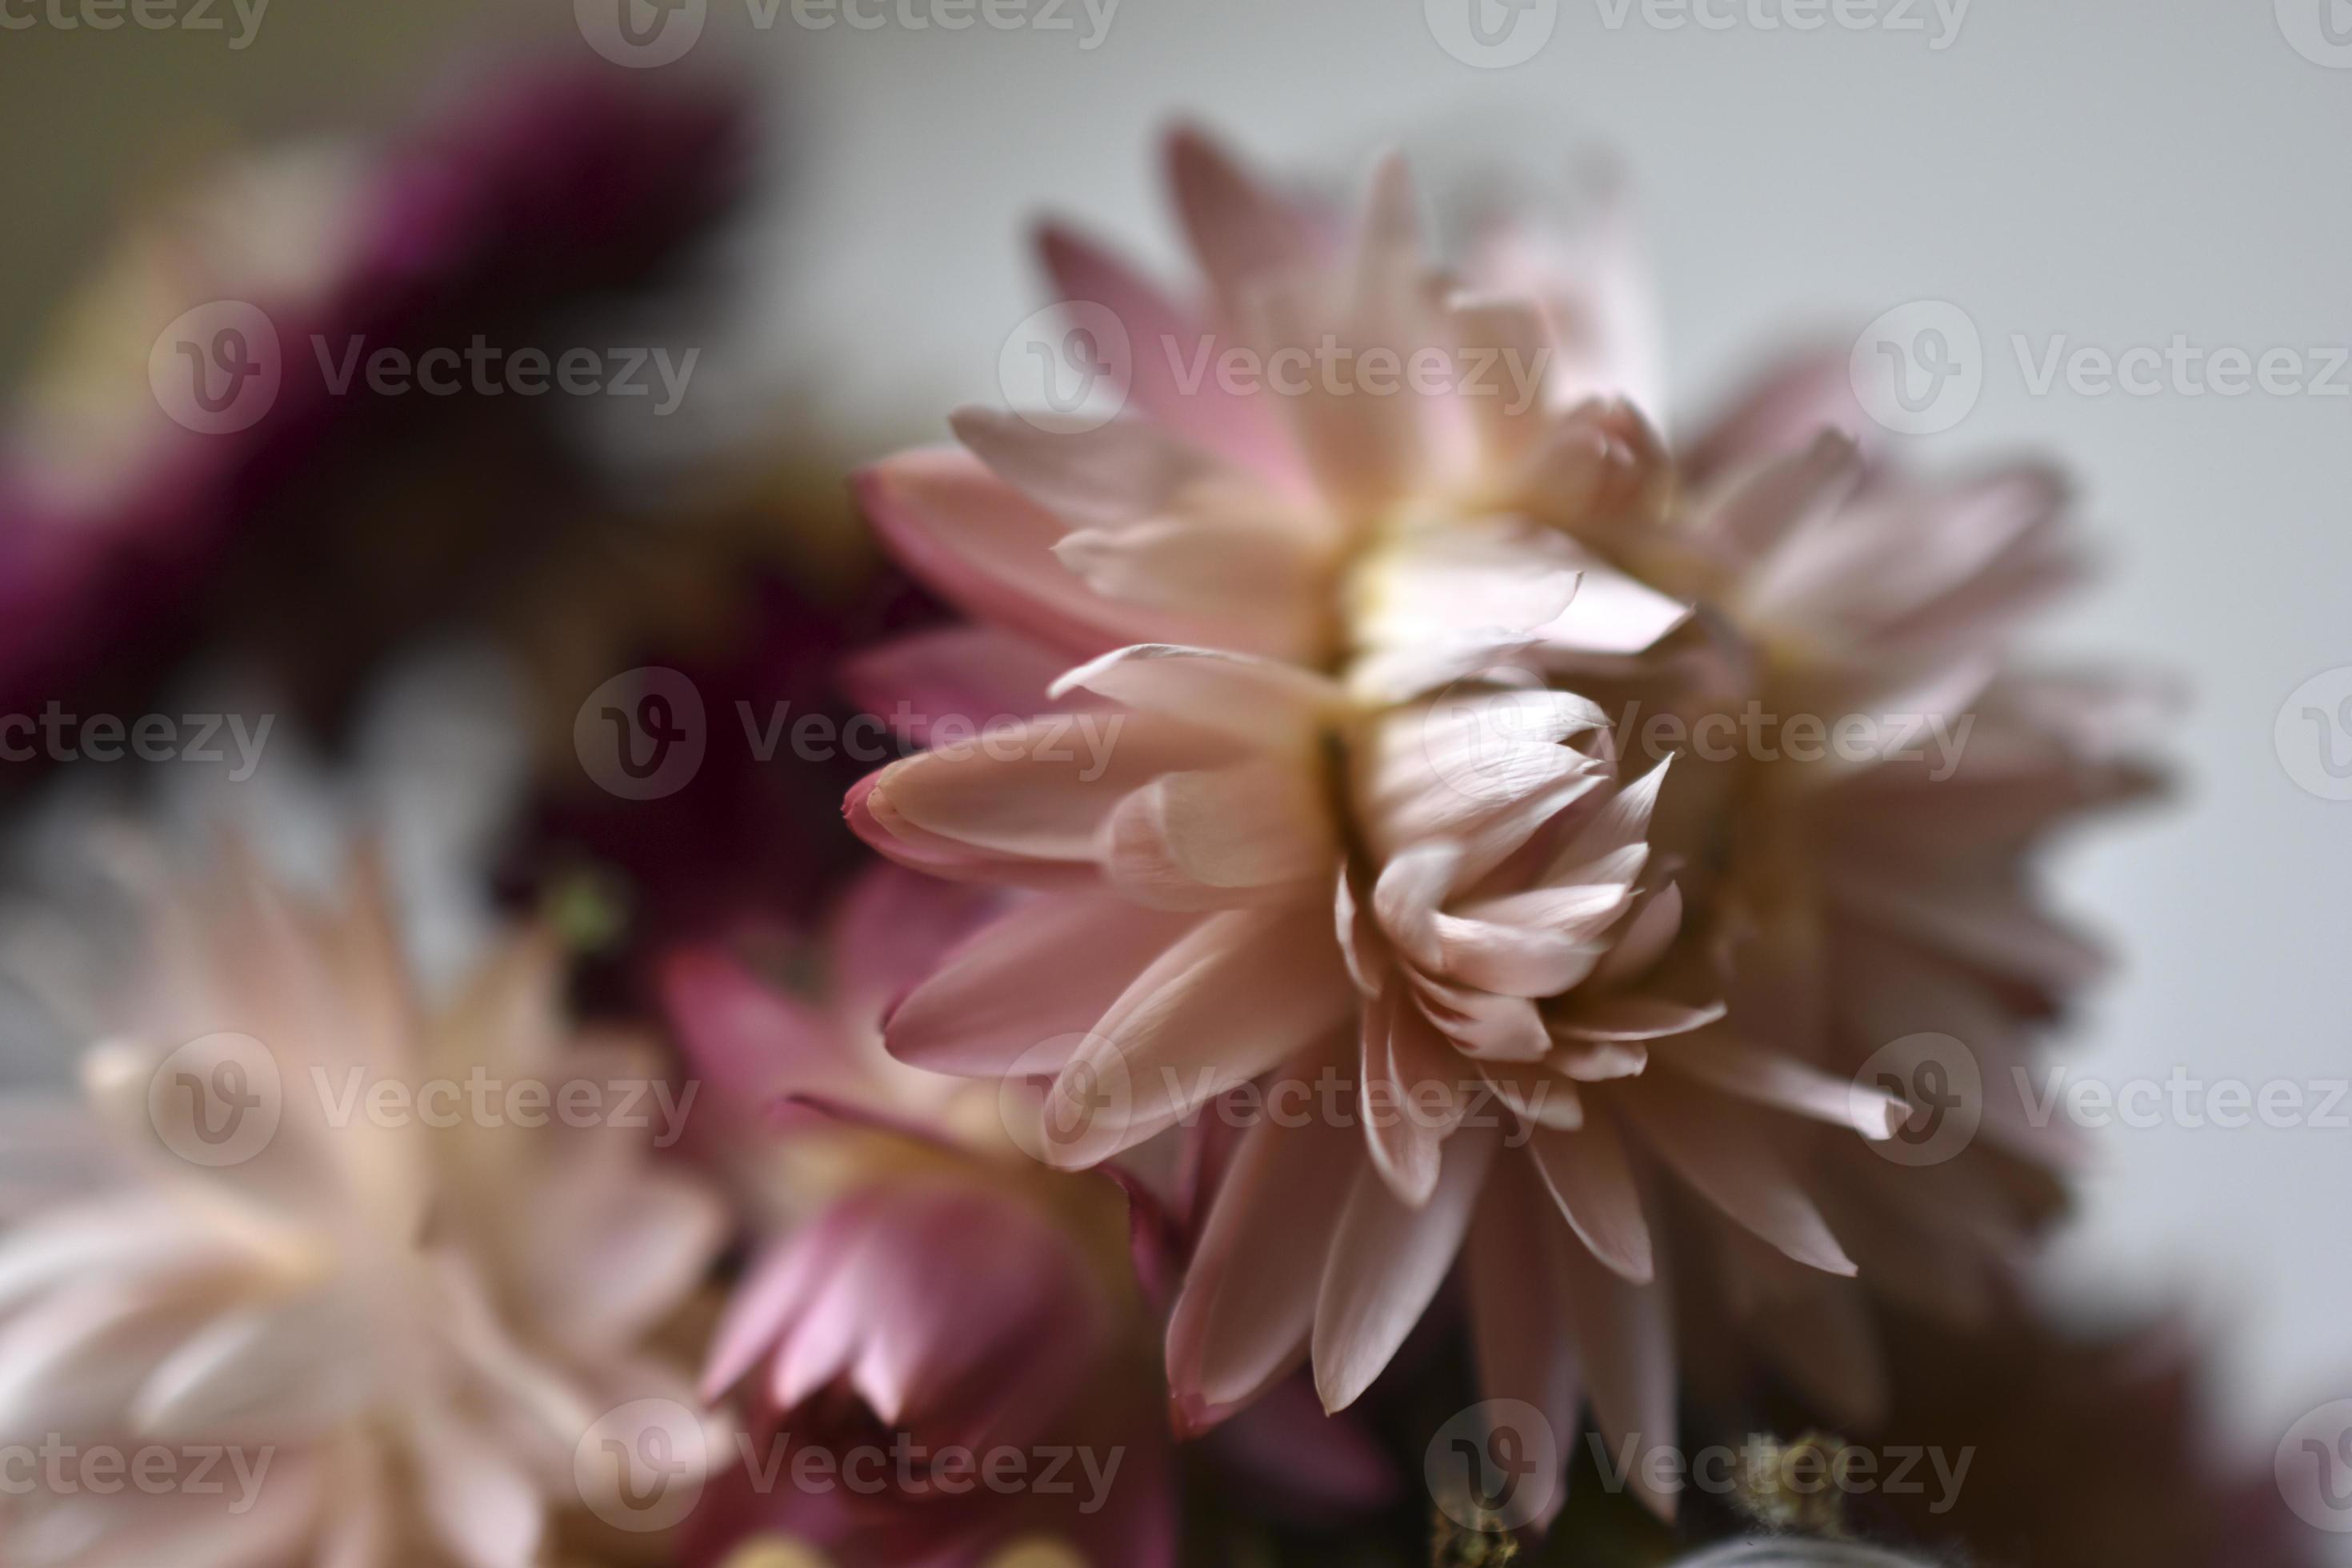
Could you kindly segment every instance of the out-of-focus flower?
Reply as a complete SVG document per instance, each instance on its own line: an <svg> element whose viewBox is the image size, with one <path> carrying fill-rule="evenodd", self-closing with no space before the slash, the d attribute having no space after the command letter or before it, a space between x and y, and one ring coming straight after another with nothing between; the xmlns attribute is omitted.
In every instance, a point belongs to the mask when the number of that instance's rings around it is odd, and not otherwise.
<svg viewBox="0 0 2352 1568"><path fill-rule="evenodd" d="M993 1089L916 1071L884 1055L876 1024L882 1007L994 901L888 868L860 880L841 907L824 954L824 984L813 995L777 989L716 951L681 954L669 969L669 995L684 1042L719 1106L736 1113L705 1151L732 1175L757 1247L710 1345L703 1393L739 1389L752 1415L747 1462L717 1486L693 1532L694 1561L737 1561L730 1553L814 1550L842 1568L923 1563L947 1568L1035 1560L1150 1568L1176 1561L1176 1468L1164 1425L1153 1297L1138 1283L1130 1248L1157 1247L1148 1226L1132 1241L1127 1199L1110 1181L1044 1170L1010 1139ZM1377 1503L1389 1476L1362 1436L1311 1409L1278 1408L1281 1437L1261 1446L1258 1481L1297 1506ZM1067 1479L1039 1476L1049 1460Z"/></svg>
<svg viewBox="0 0 2352 1568"><path fill-rule="evenodd" d="M2133 752L2169 700L2145 676L2031 668L2012 647L2021 625L2079 580L2084 566L2060 478L2037 464L2015 464L1948 480L1910 474L1867 440L1842 359L1800 357L1778 368L1695 442L1683 467L1690 499L1648 536L1594 542L1650 583L1705 603L1736 637L1739 655L1669 691L1653 685L1649 714L1619 718L1625 731L1668 716L1686 736L1739 737L1682 759L1654 834L1687 868L1684 889L1727 958L1727 1026L1835 1079L1868 1078L1917 1105L1916 1156L1898 1178L1852 1140L1819 1139L1811 1153L1826 1216L1872 1288L1962 1324L1986 1321L2035 1226L2053 1209L2074 1148L2026 1100L2040 1033L2101 966L2097 951L2045 909L2033 876L2035 854L2058 828L2150 793L2157 776ZM1885 1379L1853 1287L1801 1271L1717 1229L1706 1297L1747 1316L1766 1350L1851 1424L1883 1415Z"/></svg>
<svg viewBox="0 0 2352 1568"><path fill-rule="evenodd" d="M361 362L388 353L413 365L429 352L562 354L615 301L644 291L730 202L740 182L746 142L737 104L593 71L507 73L431 123L375 147L312 145L236 162L181 183L63 310L53 345L16 401L0 461L0 706L133 706L194 647L264 658L324 717L390 644L425 626L485 626L527 646L534 665L606 656L582 638L643 629L713 566L749 552L742 538L678 527L656 544L612 497L553 398L505 390L374 395ZM188 428L168 413L151 374L180 317L223 304L251 308L274 334L275 395L253 423L231 431ZM249 359L267 353L243 318L236 343ZM632 598L597 588L625 578Z"/></svg>
<svg viewBox="0 0 2352 1568"><path fill-rule="evenodd" d="M12 1142L80 1149L76 1180L12 1206L0 1259L0 1432L34 1450L174 1456L173 1484L117 1490L44 1483L7 1500L11 1561L62 1564L448 1564L455 1568L531 1568L566 1512L597 1504L607 1479L583 1447L613 1412L692 1398L647 1342L699 1282L724 1233L719 1205L697 1180L652 1163L646 1131L615 1108L653 1102L659 1058L630 1040L573 1038L561 1018L557 955L543 938L517 938L451 998L430 1001L411 982L386 900L365 867L336 902L305 903L234 855L212 876L147 883L152 947L131 980L93 1005L109 1031L84 1057L87 1109L11 1107ZM205 1454L238 1461L226 1487L187 1470Z"/></svg>
<svg viewBox="0 0 2352 1568"><path fill-rule="evenodd" d="M887 855L934 873L1048 889L974 940L891 1016L893 1054L945 1071L1051 1079L1044 1108L1057 1163L1105 1160L1241 1092L1306 1115L1258 1115L1223 1172L1168 1335L1168 1363L1181 1419L1204 1427L1275 1384L1308 1347L1327 1408L1350 1404L1385 1366L1466 1247L1475 1341L1489 1393L1531 1402L1570 1433L1587 1382L1604 1434L1666 1436L1673 1424L1672 1353L1641 1186L1660 1169L1796 1262L1841 1275L1852 1265L1758 1105L1885 1138L1902 1105L1723 1027L1710 944L1685 931L1680 864L1650 846L1664 767L1629 768L1601 706L1554 685L1629 680L1716 655L1686 597L1640 582L1622 542L1661 536L1675 480L1641 411L1592 395L1640 377L1602 359L1610 274L1555 277L1514 298L1528 250L1490 235L1470 255L1520 262L1454 279L1423 260L1413 195L1400 163L1383 162L1351 234L1268 192L1194 135L1171 142L1171 182L1211 295L1197 319L1082 240L1049 232L1045 257L1067 301L1116 317L1130 348L1132 418L1075 430L1030 417L959 415L965 452L918 452L880 464L861 485L869 516L903 562L951 601L1005 631L939 634L865 671L916 694L987 682L989 711L1032 713L1041 668L1083 659L1049 689L1061 710L888 766L848 796L851 824ZM1181 374L1233 352L1266 368L1246 387ZM1370 375L1383 354L1401 373L1381 388L1332 379Z"/></svg>

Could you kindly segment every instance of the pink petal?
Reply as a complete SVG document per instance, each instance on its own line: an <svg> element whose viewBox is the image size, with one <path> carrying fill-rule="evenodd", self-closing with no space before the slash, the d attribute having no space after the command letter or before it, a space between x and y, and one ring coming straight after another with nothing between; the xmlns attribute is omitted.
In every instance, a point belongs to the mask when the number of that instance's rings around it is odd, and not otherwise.
<svg viewBox="0 0 2352 1568"><path fill-rule="evenodd" d="M929 744L932 722L942 718L957 719L974 731L985 723L1053 710L1045 690L1067 662L1055 650L992 626L960 625L909 634L844 659L839 679L844 689L860 708L888 721L895 734L914 744Z"/></svg>
<svg viewBox="0 0 2352 1568"><path fill-rule="evenodd" d="M1601 1114L1588 1117L1583 1128L1571 1131L1535 1130L1528 1148L1541 1184L1584 1246L1612 1270L1634 1284L1647 1284L1655 1277L1652 1237L1631 1163L1612 1117Z"/></svg>
<svg viewBox="0 0 2352 1568"><path fill-rule="evenodd" d="M1048 894L1020 904L973 935L892 1010L885 1024L885 1044L892 1057L931 1071L987 1078L1015 1070L1058 1073L1067 1058L1039 1055L1039 1047L1066 1036L1072 1048L1136 978L1190 928L1189 918L1138 909L1123 898L1100 893Z"/></svg>
<svg viewBox="0 0 2352 1568"><path fill-rule="evenodd" d="M1091 1165L1170 1126L1213 1098L1277 1065L1344 1018L1355 995L1323 921L1312 905L1230 910L1203 919L1140 973L1077 1047L1047 1098L1044 1112L1053 1127L1079 1127L1082 1132L1049 1151L1057 1165Z"/></svg>
<svg viewBox="0 0 2352 1568"><path fill-rule="evenodd" d="M1167 1364L1180 1422L1196 1431L1221 1413L1254 1398L1291 1366L1306 1346L1324 1268L1326 1237L1339 1220L1357 1172L1365 1167L1360 1143L1332 1120L1311 1112L1304 1119L1262 1116L1247 1129L1211 1205L1196 1253L1172 1312L1167 1337ZM1328 1058L1319 1054L1301 1060L1268 1084L1269 1106L1310 1095L1318 1069Z"/></svg>
<svg viewBox="0 0 2352 1568"><path fill-rule="evenodd" d="M1168 773L1127 797L1108 825L1105 869L1111 881L1141 903L1168 909L1207 909L1300 895L1306 883L1319 886L1339 856L1328 801L1312 769L1265 757L1210 772Z"/></svg>
<svg viewBox="0 0 2352 1568"><path fill-rule="evenodd" d="M1654 1052L1655 1062L1735 1097L1850 1129L1874 1142L1888 1138L1911 1117L1912 1107L1881 1090L1825 1074L1802 1063L1719 1031L1707 1031L1681 1037Z"/></svg>
<svg viewBox="0 0 2352 1568"><path fill-rule="evenodd" d="M1437 1184L1444 1140L1465 1114L1454 1057L1418 1007L1393 989L1363 1008L1359 1101L1373 1163L1399 1198L1416 1208L1427 1204Z"/></svg>
<svg viewBox="0 0 2352 1568"><path fill-rule="evenodd" d="M1076 689L1088 689L1134 708L1219 732L1249 745L1282 751L1304 760L1324 724L1344 703L1343 692L1328 679L1296 665L1220 650L1160 644L1140 644L1114 650L1061 676L1051 689L1056 697Z"/></svg>
<svg viewBox="0 0 2352 1568"><path fill-rule="evenodd" d="M1472 1342L1484 1398L1518 1400L1534 1407L1551 1429L1557 1452L1564 1458L1578 1431L1582 1383L1575 1337L1565 1331L1569 1319L1568 1283L1558 1256L1563 1244L1549 1205L1519 1161L1506 1157L1496 1171L1472 1223L1466 1248ZM1532 1522L1539 1529L1549 1528L1567 1499L1566 1477L1538 1475L1524 1483L1550 1489Z"/></svg>
<svg viewBox="0 0 2352 1568"><path fill-rule="evenodd" d="M1676 1510L1674 1493L1654 1490L1641 1458L1653 1447L1672 1447L1675 1437L1674 1344L1666 1299L1662 1286L1632 1284L1570 1247L1556 1253L1567 1285L1569 1317L1589 1380L1596 1427L1615 1458L1631 1453L1630 1485L1645 1508L1670 1522Z"/></svg>
<svg viewBox="0 0 2352 1568"><path fill-rule="evenodd" d="M1696 1088L1653 1089L1645 1079L1631 1081L1612 1091L1612 1104L1622 1109L1650 1146L1685 1181L1725 1213L1795 1259L1829 1273L1852 1276L1855 1268L1792 1172L1734 1103Z"/></svg>
<svg viewBox="0 0 2352 1568"><path fill-rule="evenodd" d="M1311 268L1322 259L1325 248L1312 223L1299 207L1264 186L1223 149L1192 127L1180 127L1168 137L1165 147L1168 174L1190 243L1218 294L1229 300L1242 299L1268 276Z"/></svg>
<svg viewBox="0 0 2352 1568"><path fill-rule="evenodd" d="M1052 553L1066 524L991 473L978 459L959 448L929 448L899 454L859 472L853 482L860 505L884 542L901 564L966 612L1083 658L1150 633L1155 616L1100 597L1072 574Z"/></svg>
<svg viewBox="0 0 2352 1568"><path fill-rule="evenodd" d="M842 1085L859 1077L859 1064L833 1021L791 995L756 978L733 956L717 950L698 949L675 953L663 966L664 1002L693 1074L712 1081L717 1094L736 1104L752 1107L786 1089Z"/></svg>
<svg viewBox="0 0 2352 1568"><path fill-rule="evenodd" d="M1358 1171L1328 1255L1317 1303L1312 1341L1317 1388L1327 1412L1352 1405L1388 1363L1438 1289L1457 1255L1495 1152L1496 1139L1475 1133L1453 1139L1435 1188L1425 1206L1416 1209L1402 1204L1379 1173L1368 1166Z"/></svg>
<svg viewBox="0 0 2352 1568"><path fill-rule="evenodd" d="M1550 1022L1555 1038L1585 1042L1645 1042L1687 1034L1721 1018L1727 1010L1721 1002L1695 1006L1659 997L1631 994L1584 999L1580 995L1555 1012Z"/></svg>
<svg viewBox="0 0 2352 1568"><path fill-rule="evenodd" d="M894 763L877 774L864 803L866 813L893 836L921 848L940 840L987 858L1077 865L1092 860L1100 828L1128 793L1171 768L1216 766L1234 753L1233 745L1199 730L1146 715L1111 712L1089 733L1073 719L1040 718Z"/></svg>
<svg viewBox="0 0 2352 1568"><path fill-rule="evenodd" d="M1303 487L1298 460L1276 412L1265 396L1232 393L1213 373L1217 355L1228 345L1213 337L1207 323L1173 305L1156 288L1103 248L1066 229L1048 225L1039 235L1039 250L1063 300L1102 306L1117 318L1128 333L1131 364L1129 395L1137 408L1184 437L1293 492ZM1190 382L1195 363L1206 368L1197 385Z"/></svg>

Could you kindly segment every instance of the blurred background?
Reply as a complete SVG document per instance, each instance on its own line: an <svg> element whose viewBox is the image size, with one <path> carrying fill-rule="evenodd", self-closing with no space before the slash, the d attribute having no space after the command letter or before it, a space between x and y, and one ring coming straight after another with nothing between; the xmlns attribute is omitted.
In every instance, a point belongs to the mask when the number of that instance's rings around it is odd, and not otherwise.
<svg viewBox="0 0 2352 1568"><path fill-rule="evenodd" d="M1447 0L1070 0L1065 26L856 27L826 8L710 0L656 14L699 35L669 64L614 63L593 2L218 6L221 29L57 26L40 0L0 0L0 205L9 235L0 300L0 385L46 385L77 352L70 311L161 192L215 156L318 133L383 134L482 63L522 56L750 93L757 129L742 145L682 137L647 178L747 191L749 205L636 319L704 353L675 416L562 436L625 495L677 495L710 513L834 515L843 466L941 430L955 402L999 401L998 356L1042 298L1016 215L1073 213L1166 264L1175 239L1157 191L1152 139L1173 118L1198 119L1263 161L1349 175L1376 146L1399 140L1451 167L1486 160L1538 174L1596 146L1622 163L1643 220L1669 345L1670 425L1703 414L1766 352L1811 338L1850 343L1874 316L1932 302L1975 386L1909 447L1937 467L2030 448L2069 468L2106 562L2098 587L2059 619L2054 646L2155 663L2179 675L2190 700L2165 742L2179 797L2073 845L2055 868L2062 903L2105 938L2120 963L2075 1026L2069 1059L2080 1078L2305 1085L2308 1125L2109 1127L2048 1279L2062 1299L2182 1299L2216 1340L2226 1441L2262 1457L2302 1412L2352 1391L2352 1024L2343 1004L2352 914L2352 9L2335 0L1839 5L1811 31L1790 26L1788 0L1532 0L1474 36ZM2069 373L2081 349L2169 356L2136 386ZM2206 380L2233 349L2250 362L2289 349L2275 375L2230 395ZM110 629L105 654L136 649L146 621Z"/></svg>

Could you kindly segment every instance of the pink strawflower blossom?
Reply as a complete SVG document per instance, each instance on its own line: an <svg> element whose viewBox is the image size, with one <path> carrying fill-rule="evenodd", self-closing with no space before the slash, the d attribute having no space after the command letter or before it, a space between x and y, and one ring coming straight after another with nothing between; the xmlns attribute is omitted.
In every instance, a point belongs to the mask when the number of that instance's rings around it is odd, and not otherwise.
<svg viewBox="0 0 2352 1568"><path fill-rule="evenodd" d="M1160 1241L1111 1181L1043 1170L1010 1136L994 1088L915 1071L884 1054L877 1024L883 1008L994 902L886 868L856 883L841 905L822 952L823 985L796 993L771 984L716 949L682 952L668 968L668 998L685 1046L730 1122L705 1151L730 1175L756 1247L708 1350L702 1392L714 1400L734 1391L751 1415L748 1460L718 1484L690 1533L692 1561L718 1561L750 1541L815 1551L839 1568L977 1568L1016 1546L1048 1542L1085 1562L1152 1568L1177 1561L1176 1462L1162 1418L1156 1335L1164 1310L1129 1257L1163 1272ZM1360 1507L1381 1500L1387 1469L1359 1433L1285 1400L1269 1404L1263 1475L1291 1506ZM983 1486L989 1464L1040 1466L1060 1452L1074 1486ZM810 1483L797 1478L814 1455L841 1479ZM1148 1215L1168 1212L1139 1190Z"/></svg>
<svg viewBox="0 0 2352 1568"><path fill-rule="evenodd" d="M1131 343L1130 416L1077 430L1021 416L959 414L963 448L893 458L861 482L870 517L907 566L995 630L934 636L866 671L919 695L992 682L989 710L1039 716L889 765L849 795L850 822L885 854L935 873L1040 890L950 958L889 1019L891 1052L940 1071L1041 1081L1044 1138L1056 1163L1093 1164L1250 1098L1260 1107L1224 1171L1168 1332L1168 1367L1180 1422L1202 1428L1265 1392L1307 1355L1327 1408L1347 1406L1377 1377L1460 1258L1487 1391L1534 1403L1568 1433L1587 1387L1605 1436L1669 1438L1674 1360L1645 1187L1661 1173L1796 1263L1840 1276L1854 1268L1782 1143L1797 1117L1885 1139L1906 1107L1726 1026L1718 949L1686 920L1686 855L1658 852L1664 759L1637 767L1585 689L1655 679L1674 692L1723 663L1719 629L1679 584L1645 584L1629 543L1662 536L1677 483L1642 409L1592 394L1638 379L1603 359L1612 270L1534 277L1538 247L1490 234L1469 254L1512 263L1450 277L1425 262L1403 166L1384 161L1351 231L1267 191L1196 135L1171 142L1171 182L1210 295L1197 316L1081 239L1049 232L1045 258L1067 299L1112 311ZM1298 390L1179 376L1195 348L1276 363L1336 363L1366 375L1378 356L1454 371L1373 392L1309 377ZM1471 361L1535 367L1538 396L1481 395ZM1071 668L1036 702L1035 683L1057 658ZM1318 1100L1341 1108L1286 1118L1270 1108Z"/></svg>
<svg viewBox="0 0 2352 1568"><path fill-rule="evenodd" d="M603 1423L643 1402L688 1403L692 1387L649 1342L704 1278L724 1228L715 1195L680 1171L654 1165L647 1132L610 1119L557 1118L550 1108L642 1088L660 1058L634 1041L572 1037L560 1013L558 952L544 939L518 937L455 995L436 1004L415 993L375 878L363 873L334 902L311 903L236 859L204 879L157 881L142 899L152 926L145 960L101 1006L112 1033L83 1059L84 1106L11 1106L11 1153L38 1155L54 1188L32 1196L15 1191L0 1252L0 1429L11 1443L238 1457L251 1484L94 1492L43 1487L8 1499L1 1524L16 1563L105 1565L532 1568L552 1549L557 1523L604 1500L583 1449ZM521 1085L542 1092L538 1116L505 1114ZM497 1090L485 1115L467 1087L478 1077Z"/></svg>

